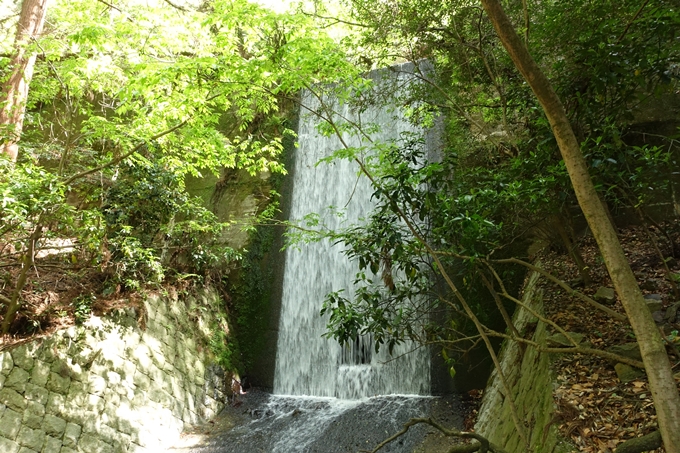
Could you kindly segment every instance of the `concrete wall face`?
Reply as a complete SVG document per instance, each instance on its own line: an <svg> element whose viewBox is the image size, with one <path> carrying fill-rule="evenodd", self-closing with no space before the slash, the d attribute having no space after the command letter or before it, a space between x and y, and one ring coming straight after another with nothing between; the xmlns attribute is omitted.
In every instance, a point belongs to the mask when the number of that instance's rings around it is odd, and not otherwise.
<svg viewBox="0 0 680 453"><path fill-rule="evenodd" d="M211 419L222 408L225 388L224 375L218 367L212 366L209 355L196 339L201 337L201 325L189 320L191 305L171 298L151 297L146 301L146 329L140 329L133 309L121 310L111 318L92 317L84 325L60 331L47 338L20 345L0 353L0 453L97 453L160 452L177 440L184 427ZM200 302L210 304L220 300L218 295L206 292Z"/></svg>

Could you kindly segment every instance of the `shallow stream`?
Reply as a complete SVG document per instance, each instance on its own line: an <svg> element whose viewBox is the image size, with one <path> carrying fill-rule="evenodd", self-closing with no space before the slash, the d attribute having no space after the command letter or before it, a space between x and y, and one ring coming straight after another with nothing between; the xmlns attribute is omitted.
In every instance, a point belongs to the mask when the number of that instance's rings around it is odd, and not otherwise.
<svg viewBox="0 0 680 453"><path fill-rule="evenodd" d="M209 428L201 444L181 451L193 453L342 453L370 451L385 439L398 432L409 419L414 417L433 416L444 425L460 427L462 423L460 404L456 397L422 397L391 395L354 400L344 400L331 398L276 396L254 390L240 397L236 405L229 405ZM379 451L392 453L435 452L424 445L428 440L437 442L438 435L431 428L421 425L413 428L408 433Z"/></svg>

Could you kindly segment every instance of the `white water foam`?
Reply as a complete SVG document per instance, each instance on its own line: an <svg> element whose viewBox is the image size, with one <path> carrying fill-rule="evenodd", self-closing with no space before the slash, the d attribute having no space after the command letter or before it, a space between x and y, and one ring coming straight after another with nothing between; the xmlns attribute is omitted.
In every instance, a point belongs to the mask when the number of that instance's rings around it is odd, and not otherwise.
<svg viewBox="0 0 680 453"><path fill-rule="evenodd" d="M366 443L367 433L377 434L378 438L387 437L400 429L405 422L412 417L424 416L430 397L415 397L411 395L394 395L385 397L364 398L359 400L344 400L332 398L281 396L273 396L251 424L243 427L243 434L251 438L266 437L271 439L266 450L272 453L286 453L320 451L340 451L332 440L338 436L345 442L352 437L362 444ZM365 446L373 448L376 439L372 438Z"/></svg>

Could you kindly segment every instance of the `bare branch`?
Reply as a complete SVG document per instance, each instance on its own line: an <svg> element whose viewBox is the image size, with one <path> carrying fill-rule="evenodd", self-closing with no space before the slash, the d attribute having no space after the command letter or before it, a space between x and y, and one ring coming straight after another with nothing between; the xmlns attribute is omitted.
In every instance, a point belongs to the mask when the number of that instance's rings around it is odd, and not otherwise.
<svg viewBox="0 0 680 453"><path fill-rule="evenodd" d="M448 437L456 437L466 439L475 439L477 443L467 444L455 445L449 450L449 453L473 453L478 451L482 453L490 451L494 453L507 453L504 449L492 443L486 438L474 432L468 432L451 429L446 428L430 417L431 418L413 418L407 422L401 430L382 442L374 449L369 452L367 449L362 452L375 453L387 445L408 432L411 427L420 424L425 424L433 427Z"/></svg>
<svg viewBox="0 0 680 453"><path fill-rule="evenodd" d="M123 13L123 11L119 8L112 4L104 0L96 0L99 2L109 7L110 8L115 10L121 13Z"/></svg>
<svg viewBox="0 0 680 453"><path fill-rule="evenodd" d="M505 259L489 260L489 262L500 264L514 263L519 264L539 273L565 290L568 295L576 297L596 308L606 313L613 318L623 322L627 322L627 317L599 303L582 293L573 289L561 280L555 277L547 271L536 266L516 258Z"/></svg>
<svg viewBox="0 0 680 453"><path fill-rule="evenodd" d="M165 0L163 1L172 7L179 10L183 12L187 12L188 10L186 7L179 5L175 3L170 0Z"/></svg>
<svg viewBox="0 0 680 453"><path fill-rule="evenodd" d="M506 334L488 329L487 335L494 337L515 341L536 348L539 352L550 353L568 353L589 355L603 358L617 362L624 363L644 370L644 364L640 361L606 351L597 349L580 346L564 347L547 347L531 340Z"/></svg>
<svg viewBox="0 0 680 453"><path fill-rule="evenodd" d="M616 42L616 44L619 44L623 39L625 37L631 26L639 16L643 10L649 2L649 0L645 0L634 16L628 23L625 28L623 32L619 37Z"/></svg>

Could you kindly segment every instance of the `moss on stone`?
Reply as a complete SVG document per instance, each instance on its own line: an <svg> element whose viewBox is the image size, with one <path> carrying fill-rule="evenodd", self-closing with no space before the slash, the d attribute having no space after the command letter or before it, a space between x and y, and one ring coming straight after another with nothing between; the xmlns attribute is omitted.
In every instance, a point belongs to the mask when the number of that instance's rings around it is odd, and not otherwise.
<svg viewBox="0 0 680 453"><path fill-rule="evenodd" d="M525 427L530 445L535 453L562 453L578 451L565 440L561 439L553 418L555 411L553 396L554 375L551 368L552 356L527 346L514 343L505 343L499 355L504 373L512 390L512 398L516 405L520 417ZM509 452L524 453L526 449L517 432L512 419L511 407L495 371L487 387L476 428L477 432L488 437L490 441L502 446ZM535 287L539 279L537 274L533 274L526 285L524 293L524 302L540 313L543 308L542 293ZM527 325L537 321L526 309L520 309L515 313L514 320L516 326L520 331ZM544 323L538 321L532 340L540 344L545 344L548 333Z"/></svg>

